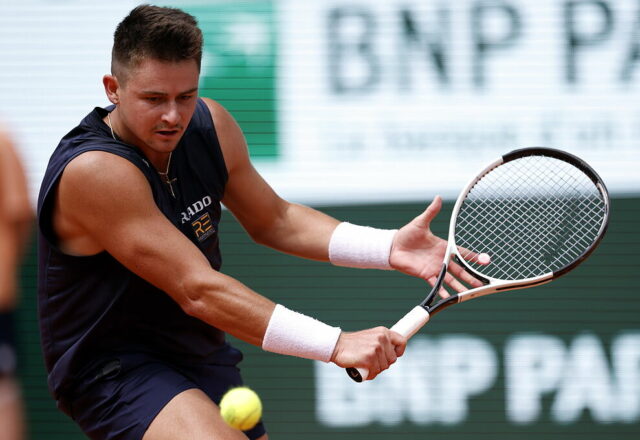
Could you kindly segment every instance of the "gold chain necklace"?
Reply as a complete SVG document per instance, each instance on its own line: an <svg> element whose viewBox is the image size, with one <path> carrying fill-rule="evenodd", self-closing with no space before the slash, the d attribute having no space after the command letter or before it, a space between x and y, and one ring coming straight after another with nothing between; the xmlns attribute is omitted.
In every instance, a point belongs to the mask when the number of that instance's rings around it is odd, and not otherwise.
<svg viewBox="0 0 640 440"><path fill-rule="evenodd" d="M172 184L176 182L177 178L170 179L168 175L173 151L170 151L167 166L165 172L157 171L157 172L160 176L164 182L164 183L168 185L171 193L171 194L175 200L176 197L173 188Z"/></svg>
<svg viewBox="0 0 640 440"><path fill-rule="evenodd" d="M176 198L172 184L176 182L177 178L170 179L168 175L172 156L173 151L170 151L167 166L164 172L156 170L159 175L162 179L164 183L168 185L172 196L174 199ZM109 128L113 139L119 141L115 134L113 129L112 120L111 122L110 111L107 115Z"/></svg>

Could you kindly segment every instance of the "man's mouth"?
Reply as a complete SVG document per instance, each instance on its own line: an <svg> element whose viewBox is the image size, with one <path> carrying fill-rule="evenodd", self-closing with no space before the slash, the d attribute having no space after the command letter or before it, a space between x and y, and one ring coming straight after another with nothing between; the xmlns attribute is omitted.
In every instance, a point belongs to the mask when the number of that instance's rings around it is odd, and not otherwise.
<svg viewBox="0 0 640 440"><path fill-rule="evenodd" d="M180 130L175 129L173 130L157 130L156 133L161 136L164 137L173 137L179 134L180 132Z"/></svg>

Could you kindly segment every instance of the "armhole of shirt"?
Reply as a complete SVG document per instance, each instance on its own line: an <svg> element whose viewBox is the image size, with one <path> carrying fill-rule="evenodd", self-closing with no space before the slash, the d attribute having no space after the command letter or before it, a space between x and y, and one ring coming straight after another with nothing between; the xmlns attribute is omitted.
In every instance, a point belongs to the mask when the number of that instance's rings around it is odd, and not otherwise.
<svg viewBox="0 0 640 440"><path fill-rule="evenodd" d="M207 105L202 98L198 98L198 104L202 109L203 114L202 117L205 121L198 121L198 123L203 125L206 129L211 130L211 143L210 148L214 148L214 154L217 160L215 165L217 169L223 173L223 193L228 179L228 171L220 143L215 126L215 123L212 115Z"/></svg>
<svg viewBox="0 0 640 440"><path fill-rule="evenodd" d="M53 200L53 195L60 180L62 174L64 170L73 159L84 153L91 151L102 151L116 155L128 160L138 168L139 168L144 175L148 177L142 161L138 162L124 152L119 151L98 146L81 149L68 158L55 172L53 176L47 184L47 188L43 191L42 200L39 204L37 214L37 224L41 237L47 241L48 245L58 253L71 256L62 251L59 247L59 241L53 229L52 218ZM91 257L95 255L90 255L86 257Z"/></svg>

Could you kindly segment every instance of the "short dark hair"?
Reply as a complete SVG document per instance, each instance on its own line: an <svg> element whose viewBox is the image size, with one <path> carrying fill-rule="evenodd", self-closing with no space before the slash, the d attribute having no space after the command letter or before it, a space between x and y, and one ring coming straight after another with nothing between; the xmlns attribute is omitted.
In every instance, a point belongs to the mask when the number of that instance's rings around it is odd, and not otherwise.
<svg viewBox="0 0 640 440"><path fill-rule="evenodd" d="M203 37L195 17L177 8L160 7L149 5L140 5L132 10L118 25L115 32L111 68L112 74L116 76L127 76L122 70L137 66L143 59L148 58L170 62L178 62L188 60L194 60L200 70L202 57Z"/></svg>

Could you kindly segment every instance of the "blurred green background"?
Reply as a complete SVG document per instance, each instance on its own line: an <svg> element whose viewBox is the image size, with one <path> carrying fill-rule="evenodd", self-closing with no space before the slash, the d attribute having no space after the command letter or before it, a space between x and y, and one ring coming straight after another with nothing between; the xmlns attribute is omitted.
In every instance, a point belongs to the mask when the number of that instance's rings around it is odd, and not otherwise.
<svg viewBox="0 0 640 440"><path fill-rule="evenodd" d="M640 302L636 281L640 260L640 234L636 228L640 207L640 198L613 199L612 219L607 236L593 256L569 275L548 285L498 295L459 305L434 318L415 338L424 344L427 338L466 336L486 341L495 353L497 361L494 383L484 391L468 398L468 414L458 424L417 423L408 416L407 400L393 394L424 393L410 387L390 388L392 395L369 389L366 399L380 399L375 404L392 413L403 405L400 417L390 423L376 416L362 426L348 427L327 426L318 414L318 400L345 374L332 364L320 368L335 368L337 379L328 384L320 381L313 362L267 353L241 342L235 344L247 354L241 366L246 382L261 395L265 406L264 416L272 439L324 438L345 439L364 438L389 439L447 438L520 439L636 439L639 431L637 404L640 399L640 357L635 358L635 382L618 383L611 352L612 341L623 334L639 335ZM378 325L390 326L424 296L425 283L398 273L333 267L280 254L252 243L232 216L225 210L220 228L224 258L223 271L277 302L350 331ZM568 348L582 337L599 341L613 389L612 409L631 404L631 420L624 422L616 417L608 423L595 422L592 410L601 404L586 396L578 420L560 424L551 413L561 385L541 393L540 410L530 423L519 425L507 420L505 405L504 349L508 339L521 335L546 335L560 341ZM21 364L20 372L27 404L29 428L33 439L62 439L83 438L75 426L58 411L47 392L36 321L36 281L35 252L32 248L23 267L22 276L23 294L19 312ZM399 205L364 205L344 207L319 207L324 211L341 219L384 228L396 227L409 221L423 209L423 205L403 204ZM424 368L423 373L435 383L447 376L447 371L415 360L412 365ZM445 235L451 206L447 204L434 224L434 232ZM388 386L402 364L402 359L375 382ZM575 359L563 365L563 383L583 373L568 368ZM439 404L446 411L451 409L446 394ZM586 389L584 384L576 386L577 391ZM325 392L319 393L319 385L325 386ZM410 344L406 356L413 352ZM595 375L599 365L593 365Z"/></svg>

